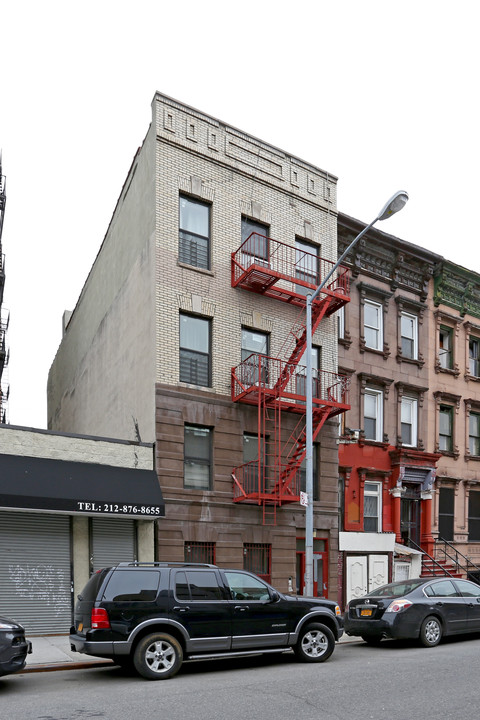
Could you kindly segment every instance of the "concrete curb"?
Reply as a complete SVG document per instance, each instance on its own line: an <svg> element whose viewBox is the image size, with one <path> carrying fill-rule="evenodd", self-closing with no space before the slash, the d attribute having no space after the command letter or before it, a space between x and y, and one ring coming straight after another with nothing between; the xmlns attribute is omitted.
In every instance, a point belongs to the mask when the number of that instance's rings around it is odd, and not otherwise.
<svg viewBox="0 0 480 720"><path fill-rule="evenodd" d="M103 661L75 662L68 662L48 663L29 666L28 665L22 670L17 673L22 674L40 672L47 672L69 670L84 669L115 666L115 662L108 660Z"/></svg>

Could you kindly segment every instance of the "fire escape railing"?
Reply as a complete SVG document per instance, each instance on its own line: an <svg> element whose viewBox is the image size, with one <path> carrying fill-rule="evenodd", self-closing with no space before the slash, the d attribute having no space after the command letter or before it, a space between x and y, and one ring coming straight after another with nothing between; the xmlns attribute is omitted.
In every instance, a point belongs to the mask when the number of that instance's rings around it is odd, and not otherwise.
<svg viewBox="0 0 480 720"><path fill-rule="evenodd" d="M336 263L300 249L257 233L252 233L232 255L231 282L233 287L241 286L277 299L286 299L293 304L305 306L305 297L308 289L314 290L334 267ZM349 273L346 268L340 266L331 281L324 289L326 293L337 291L348 297L350 290Z"/></svg>

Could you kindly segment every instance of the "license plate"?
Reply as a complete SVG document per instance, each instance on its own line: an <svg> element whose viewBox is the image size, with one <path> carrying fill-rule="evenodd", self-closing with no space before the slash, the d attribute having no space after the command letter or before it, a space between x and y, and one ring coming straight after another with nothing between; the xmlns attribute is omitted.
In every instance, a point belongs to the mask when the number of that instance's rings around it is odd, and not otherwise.
<svg viewBox="0 0 480 720"><path fill-rule="evenodd" d="M81 632L83 629L83 623L79 623L78 628L78 632Z"/></svg>
<svg viewBox="0 0 480 720"><path fill-rule="evenodd" d="M366 617L372 616L372 609L362 609L360 613L361 616Z"/></svg>

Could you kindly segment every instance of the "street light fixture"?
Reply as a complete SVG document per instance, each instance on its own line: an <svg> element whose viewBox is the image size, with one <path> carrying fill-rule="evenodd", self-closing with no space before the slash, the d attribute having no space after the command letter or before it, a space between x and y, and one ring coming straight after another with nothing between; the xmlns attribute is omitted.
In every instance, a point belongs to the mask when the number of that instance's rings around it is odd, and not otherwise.
<svg viewBox="0 0 480 720"><path fill-rule="evenodd" d="M306 496L305 559L305 594L309 596L313 595L313 403L312 380L312 304L326 284L361 237L378 221L385 220L403 208L408 200L408 194L404 191L398 191L388 201L372 222L368 225L357 235L337 261L332 269L312 294L307 294L306 301L306 351L307 355L306 364Z"/></svg>

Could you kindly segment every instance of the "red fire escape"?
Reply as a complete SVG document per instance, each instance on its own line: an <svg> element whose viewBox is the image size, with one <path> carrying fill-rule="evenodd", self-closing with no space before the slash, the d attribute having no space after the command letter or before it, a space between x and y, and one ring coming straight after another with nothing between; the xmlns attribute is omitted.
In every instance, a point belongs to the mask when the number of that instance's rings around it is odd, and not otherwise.
<svg viewBox="0 0 480 720"><path fill-rule="evenodd" d="M282 505L300 501L300 468L306 454L306 367L298 364L306 348L306 294L309 289L313 292L336 263L253 232L237 251L232 254L231 285L288 303L299 308L299 314L282 349L282 359L254 353L232 370L232 401L256 405L258 417L258 459L235 468L232 472L235 502L262 505L264 524L276 524L276 509ZM314 369L313 380L313 440L317 437L326 420L349 409L348 400L348 378L336 373ZM346 268L340 267L312 305L312 333L316 330L324 318L333 314L349 301L349 276ZM291 419L295 415L293 432Z"/></svg>

